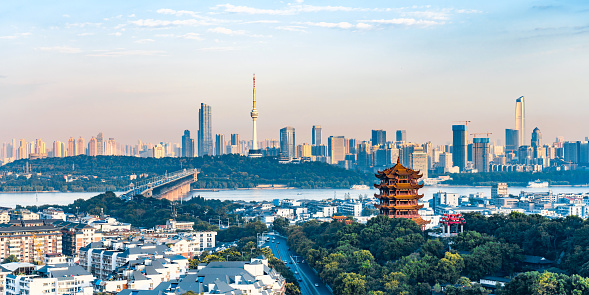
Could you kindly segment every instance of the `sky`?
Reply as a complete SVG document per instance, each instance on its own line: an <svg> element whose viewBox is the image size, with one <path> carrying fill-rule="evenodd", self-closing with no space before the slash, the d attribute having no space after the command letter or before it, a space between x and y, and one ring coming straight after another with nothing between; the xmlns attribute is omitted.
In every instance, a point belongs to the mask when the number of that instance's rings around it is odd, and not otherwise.
<svg viewBox="0 0 589 295"><path fill-rule="evenodd" d="M565 140L583 140L587 135L589 98L589 1L526 0L520 1L310 1L200 1L2 1L0 8L0 142L23 138L29 141L40 138L47 142L82 136L87 140L100 132L125 144L134 144L140 139L149 142L179 142L185 128L196 135L198 128L198 109L201 102L211 105L213 114L213 134L239 133L242 139L251 140L252 74L256 74L259 139L279 139L279 129L285 126L295 126L297 144L310 143L312 125L322 125L325 142L330 135L369 140L373 129L384 129L391 140L396 129L406 129L409 141L442 144L451 143L451 125L469 119L469 132L491 132L490 138L504 144L505 128L515 128L515 100L523 95L526 101L526 131L528 141L534 127L539 127L547 144L564 135Z"/></svg>

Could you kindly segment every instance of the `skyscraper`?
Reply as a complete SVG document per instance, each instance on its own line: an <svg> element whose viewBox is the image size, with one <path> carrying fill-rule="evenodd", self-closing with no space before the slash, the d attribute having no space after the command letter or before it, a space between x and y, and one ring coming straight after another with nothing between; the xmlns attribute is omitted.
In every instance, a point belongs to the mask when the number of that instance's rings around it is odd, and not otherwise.
<svg viewBox="0 0 589 295"><path fill-rule="evenodd" d="M542 145L542 135L538 127L537 127L533 130L531 140L531 146L535 148L543 146Z"/></svg>
<svg viewBox="0 0 589 295"><path fill-rule="evenodd" d="M237 146L238 144L239 146L239 134L231 134L231 145Z"/></svg>
<svg viewBox="0 0 589 295"><path fill-rule="evenodd" d="M283 158L293 159L296 155L296 153L295 146L296 148L295 139L295 128L288 126L280 129L280 150Z"/></svg>
<svg viewBox="0 0 589 295"><path fill-rule="evenodd" d="M211 120L212 113L211 106L201 103L201 107L199 110L199 119L198 142L198 156L213 155L214 152L213 148L212 127L212 118Z"/></svg>
<svg viewBox="0 0 589 295"><path fill-rule="evenodd" d="M194 157L194 141L190 136L190 132L189 130L185 130L183 135L182 138L182 157Z"/></svg>
<svg viewBox="0 0 589 295"><path fill-rule="evenodd" d="M97 156L98 154L98 143L97 145L98 139L93 136L89 141L88 145L87 154L89 156Z"/></svg>
<svg viewBox="0 0 589 295"><path fill-rule="evenodd" d="M253 121L253 128L252 145L252 149L251 149L248 154L250 158L251 157L257 158L262 156L262 152L261 151L258 147L257 132L257 124L256 126L257 119L259 114L256 108L256 102L255 81L255 75L254 73L253 80L253 106L252 110L250 114ZM223 138L224 140L224 135Z"/></svg>
<svg viewBox="0 0 589 295"><path fill-rule="evenodd" d="M489 161L490 163L489 156L489 138L473 138L473 156L474 168L478 170L478 172L489 172Z"/></svg>
<svg viewBox="0 0 589 295"><path fill-rule="evenodd" d="M59 141L54 141L53 144L53 157L62 157L64 156L62 148L62 143Z"/></svg>
<svg viewBox="0 0 589 295"><path fill-rule="evenodd" d="M82 155L86 154L85 149L85 141L83 137L81 135L77 141L76 146L76 155Z"/></svg>
<svg viewBox="0 0 589 295"><path fill-rule="evenodd" d="M396 141L399 142L405 142L407 141L406 134L406 130L397 130L396 133Z"/></svg>
<svg viewBox="0 0 589 295"><path fill-rule="evenodd" d="M517 152L520 145L520 141L519 143L520 138L519 134L519 130L513 129L506 129L505 132L505 152Z"/></svg>
<svg viewBox="0 0 589 295"><path fill-rule="evenodd" d="M76 150L75 146L76 144L76 140L72 137L70 137L68 141L67 155L68 157L75 156L76 154Z"/></svg>
<svg viewBox="0 0 589 295"><path fill-rule="evenodd" d="M97 135L96 139L96 143L97 149L96 154L99 155L104 155L104 140L102 132L101 132Z"/></svg>
<svg viewBox="0 0 589 295"><path fill-rule="evenodd" d="M386 143L386 131L384 130L372 130L372 145L375 146L385 145Z"/></svg>
<svg viewBox="0 0 589 295"><path fill-rule="evenodd" d="M452 125L453 137L453 158L452 156L453 165L459 167L460 171L464 171L466 167L467 157L467 125Z"/></svg>
<svg viewBox="0 0 589 295"><path fill-rule="evenodd" d="M422 178L428 178L428 159L427 154L424 150L423 147L415 147L410 155L411 165L411 169L418 171L422 174Z"/></svg>
<svg viewBox="0 0 589 295"><path fill-rule="evenodd" d="M215 155L218 156L225 154L226 150L226 146L225 135L223 134L218 134L216 135L215 146Z"/></svg>
<svg viewBox="0 0 589 295"><path fill-rule="evenodd" d="M317 145L315 146L322 145L322 127L319 125L313 125L312 130L312 145Z"/></svg>
<svg viewBox="0 0 589 295"><path fill-rule="evenodd" d="M346 150L345 144L346 140L345 140L344 136L330 136L328 139L328 155L330 158L330 163L333 164L338 164L339 161L341 161L345 160Z"/></svg>
<svg viewBox="0 0 589 295"><path fill-rule="evenodd" d="M525 103L524 96L521 96L516 100L515 117L516 124L515 129L519 131L519 143L524 145L525 141Z"/></svg>

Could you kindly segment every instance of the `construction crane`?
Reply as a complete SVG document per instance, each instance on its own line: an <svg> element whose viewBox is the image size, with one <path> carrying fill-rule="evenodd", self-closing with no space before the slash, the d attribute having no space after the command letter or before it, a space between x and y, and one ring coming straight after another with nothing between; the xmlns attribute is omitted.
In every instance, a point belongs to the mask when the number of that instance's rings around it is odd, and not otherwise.
<svg viewBox="0 0 589 295"><path fill-rule="evenodd" d="M488 137L489 139L489 135L493 134L490 132L483 132L481 133L473 133L469 135L472 135L475 139L477 136L478 135L485 134L487 139Z"/></svg>
<svg viewBox="0 0 589 295"><path fill-rule="evenodd" d="M43 260L41 246L40 242L38 242L37 237L34 233L32 236L34 248L34 252L36 255L37 260L36 261L39 265L41 265L43 264ZM35 261L35 259L33 259L34 263Z"/></svg>

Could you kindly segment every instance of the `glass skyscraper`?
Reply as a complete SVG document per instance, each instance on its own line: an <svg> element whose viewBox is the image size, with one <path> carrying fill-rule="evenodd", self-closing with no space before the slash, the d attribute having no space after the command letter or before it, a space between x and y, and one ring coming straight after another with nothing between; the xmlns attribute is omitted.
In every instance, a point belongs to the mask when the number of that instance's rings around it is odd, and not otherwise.
<svg viewBox="0 0 589 295"><path fill-rule="evenodd" d="M210 106L202 103L199 111L199 119L198 142L198 156L210 155L214 155L214 146L212 132L212 111Z"/></svg>
<svg viewBox="0 0 589 295"><path fill-rule="evenodd" d="M467 125L452 125L453 137L453 153L452 151L453 166L459 167L460 171L465 171L467 160Z"/></svg>
<svg viewBox="0 0 589 295"><path fill-rule="evenodd" d="M280 147L281 153L284 158L292 159L296 157L296 153L295 148L296 147L295 140L295 128L288 126L280 129Z"/></svg>

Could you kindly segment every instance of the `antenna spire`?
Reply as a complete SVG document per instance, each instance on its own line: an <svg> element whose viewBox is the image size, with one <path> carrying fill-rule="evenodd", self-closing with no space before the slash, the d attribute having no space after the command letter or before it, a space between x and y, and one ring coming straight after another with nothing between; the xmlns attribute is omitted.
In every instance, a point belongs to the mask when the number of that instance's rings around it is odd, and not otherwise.
<svg viewBox="0 0 589 295"><path fill-rule="evenodd" d="M256 106L256 100L255 85L255 72L253 75L253 107L255 110Z"/></svg>

